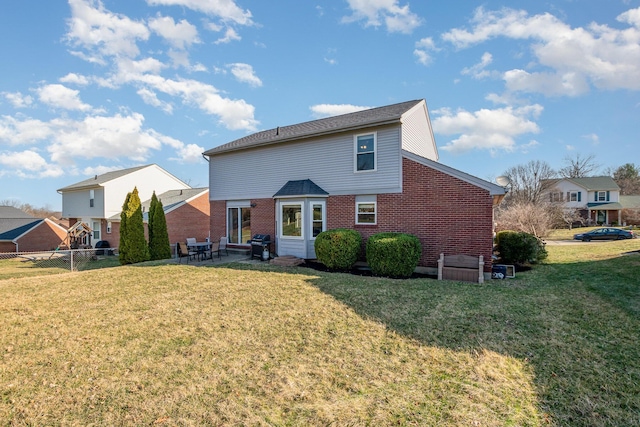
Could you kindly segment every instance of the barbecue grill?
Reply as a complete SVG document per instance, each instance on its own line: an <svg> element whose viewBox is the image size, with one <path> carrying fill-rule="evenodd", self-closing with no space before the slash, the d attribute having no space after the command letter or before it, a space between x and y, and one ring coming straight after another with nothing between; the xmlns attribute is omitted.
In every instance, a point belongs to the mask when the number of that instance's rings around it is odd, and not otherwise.
<svg viewBox="0 0 640 427"><path fill-rule="evenodd" d="M251 243L251 257L257 257L263 260L268 260L270 256L271 248L271 239L270 235L266 234L257 234L252 237ZM266 251L266 258L264 255Z"/></svg>

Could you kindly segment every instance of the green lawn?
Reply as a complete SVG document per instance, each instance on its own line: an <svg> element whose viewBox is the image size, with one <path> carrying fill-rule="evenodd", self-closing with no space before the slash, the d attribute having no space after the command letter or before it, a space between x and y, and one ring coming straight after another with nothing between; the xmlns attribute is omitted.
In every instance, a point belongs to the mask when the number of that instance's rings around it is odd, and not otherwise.
<svg viewBox="0 0 640 427"><path fill-rule="evenodd" d="M547 263L510 280L473 284L437 281L428 279L395 280L316 272L302 268L284 269L261 264L233 264L215 267L180 265L139 265L63 274L0 279L0 425L287 425L546 426L640 426L640 279L640 254L627 252L640 250L638 240L562 246L550 245Z"/></svg>

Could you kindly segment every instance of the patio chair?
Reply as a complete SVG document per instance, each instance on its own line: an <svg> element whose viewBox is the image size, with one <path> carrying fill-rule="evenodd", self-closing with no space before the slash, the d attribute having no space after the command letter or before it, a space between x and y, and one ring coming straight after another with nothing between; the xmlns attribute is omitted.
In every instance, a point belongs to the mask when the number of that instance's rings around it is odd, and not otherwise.
<svg viewBox="0 0 640 427"><path fill-rule="evenodd" d="M217 254L218 259L222 258L221 257L220 246L220 242L212 242L210 248L211 259L213 260L213 257L214 253Z"/></svg>
<svg viewBox="0 0 640 427"><path fill-rule="evenodd" d="M180 264L183 257L186 257L188 262L190 258L196 259L194 258L198 255L197 251L191 250L189 250L187 245L186 243L178 242L177 245L177 251Z"/></svg>
<svg viewBox="0 0 640 427"><path fill-rule="evenodd" d="M219 252L221 253L223 250L227 256L228 255L227 244L227 238L228 237L224 236L220 238L219 245Z"/></svg>
<svg viewBox="0 0 640 427"><path fill-rule="evenodd" d="M196 243L196 238L186 238L186 242L187 246L188 246L192 245Z"/></svg>

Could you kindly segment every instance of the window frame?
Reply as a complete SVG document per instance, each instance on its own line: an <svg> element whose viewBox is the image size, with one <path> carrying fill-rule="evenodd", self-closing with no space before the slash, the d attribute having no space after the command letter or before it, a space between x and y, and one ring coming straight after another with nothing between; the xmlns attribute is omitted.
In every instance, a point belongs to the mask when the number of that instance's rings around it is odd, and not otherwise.
<svg viewBox="0 0 640 427"><path fill-rule="evenodd" d="M284 239L300 240L304 240L305 236L305 220L304 209L305 205L303 201L295 200L287 200L279 203L278 212L279 221L278 230L278 234L279 238ZM295 206L299 207L300 219L300 226L296 228L300 230L300 235L284 235L284 218L283 211L285 207Z"/></svg>
<svg viewBox="0 0 640 427"><path fill-rule="evenodd" d="M606 195L606 191L596 191L596 201L599 202L607 201Z"/></svg>
<svg viewBox="0 0 640 427"><path fill-rule="evenodd" d="M309 202L309 208L310 228L309 232L310 240L315 240L317 236L314 236L314 224L320 221L314 219L314 209L317 205L321 206L322 210L322 217L321 221L322 223L321 232L326 231L326 201L322 200L323 201L313 201Z"/></svg>
<svg viewBox="0 0 640 427"><path fill-rule="evenodd" d="M354 135L354 173L362 173L373 172L377 171L377 132L368 132ZM362 153L358 151L359 137L372 136L373 138L373 147L372 152L368 151ZM359 156L366 154L373 154L373 169L358 169L358 160Z"/></svg>
<svg viewBox="0 0 640 427"><path fill-rule="evenodd" d="M251 231L251 212L252 210L250 200L243 200L241 201L229 201L226 205L226 217L225 219L226 235L228 243L232 245L248 246L251 244L245 242L252 239ZM238 242L232 241L230 222L231 210L235 210L237 214L237 223L238 227L234 231L237 235ZM248 211L249 217L249 232L248 239L244 240L242 234L243 214L244 210Z"/></svg>
<svg viewBox="0 0 640 427"><path fill-rule="evenodd" d="M356 201L355 212L355 225L361 225L370 226L377 225L377 215L378 211L377 206L377 201ZM373 213L360 212L360 205L373 205ZM360 222L360 214L365 215L373 215L373 222Z"/></svg>
<svg viewBox="0 0 640 427"><path fill-rule="evenodd" d="M95 204L94 202L95 196L95 192L92 188L90 191L89 189L89 207L92 208L93 208Z"/></svg>
<svg viewBox="0 0 640 427"><path fill-rule="evenodd" d="M92 227L91 225L92 231L92 239L97 241L101 240L101 234L102 236L101 229L101 221L92 221ZM97 224L98 225L97 229L93 227Z"/></svg>

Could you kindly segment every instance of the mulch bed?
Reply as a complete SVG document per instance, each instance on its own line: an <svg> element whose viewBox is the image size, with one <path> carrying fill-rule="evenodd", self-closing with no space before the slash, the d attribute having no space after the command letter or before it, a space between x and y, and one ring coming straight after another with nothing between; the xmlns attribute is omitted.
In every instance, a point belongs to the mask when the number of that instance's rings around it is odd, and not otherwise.
<svg viewBox="0 0 640 427"><path fill-rule="evenodd" d="M346 273L358 276L376 277L372 272L370 268L365 266L360 266L356 265L351 269L347 271L341 271L333 270L328 268L323 264L318 262L312 261L307 261L299 266L310 268L318 271L329 272L335 272ZM404 277L399 279L437 279L437 275L433 275L417 273L414 272L411 277Z"/></svg>

